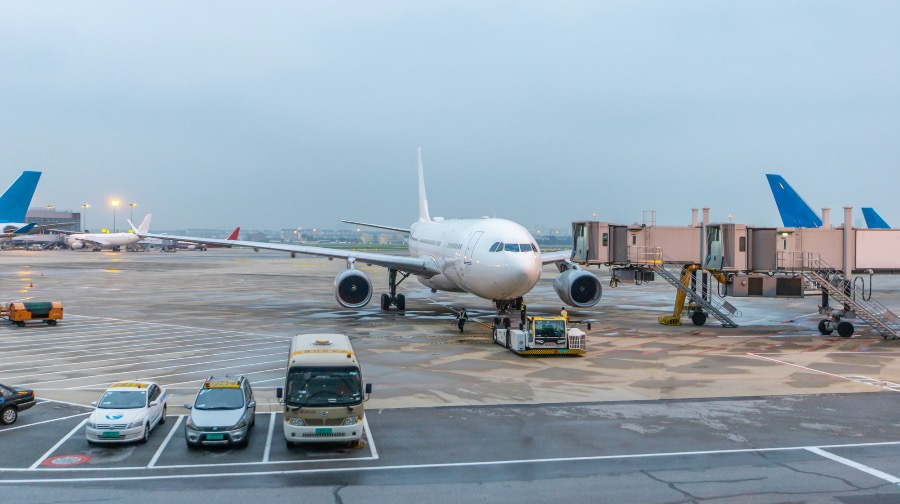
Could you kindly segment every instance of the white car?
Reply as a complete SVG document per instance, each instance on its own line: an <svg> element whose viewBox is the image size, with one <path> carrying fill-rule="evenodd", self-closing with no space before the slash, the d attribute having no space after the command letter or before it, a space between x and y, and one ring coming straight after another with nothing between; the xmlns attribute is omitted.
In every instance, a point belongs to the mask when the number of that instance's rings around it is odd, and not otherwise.
<svg viewBox="0 0 900 504"><path fill-rule="evenodd" d="M133 441L144 443L149 439L150 432L156 425L165 423L167 408L166 402L167 394L165 389L153 382L133 381L114 383L106 391L98 402L94 402L95 410L88 419L86 426L86 438L89 443L117 443Z"/></svg>

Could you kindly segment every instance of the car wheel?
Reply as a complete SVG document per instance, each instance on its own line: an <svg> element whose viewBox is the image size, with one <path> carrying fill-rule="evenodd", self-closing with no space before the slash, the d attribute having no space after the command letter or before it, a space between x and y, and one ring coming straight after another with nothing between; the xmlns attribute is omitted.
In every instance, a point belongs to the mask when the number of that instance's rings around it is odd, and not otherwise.
<svg viewBox="0 0 900 504"><path fill-rule="evenodd" d="M158 423L161 425L166 423L167 409L167 405L164 405L164 409L163 410L162 415Z"/></svg>
<svg viewBox="0 0 900 504"><path fill-rule="evenodd" d="M0 413L0 423L7 425L14 423L17 419L17 410L14 406L10 405L3 409Z"/></svg>
<svg viewBox="0 0 900 504"><path fill-rule="evenodd" d="M146 444L149 439L150 429L149 421L145 426L145 427L142 438L138 441L142 444Z"/></svg>

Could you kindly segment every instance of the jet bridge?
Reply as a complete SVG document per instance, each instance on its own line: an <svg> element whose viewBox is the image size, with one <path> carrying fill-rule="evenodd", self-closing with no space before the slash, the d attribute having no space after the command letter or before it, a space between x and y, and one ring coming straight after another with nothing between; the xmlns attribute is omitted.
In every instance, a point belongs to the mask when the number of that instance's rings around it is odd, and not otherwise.
<svg viewBox="0 0 900 504"><path fill-rule="evenodd" d="M660 277L677 288L677 296L672 316L660 317L660 324L677 324L683 316L689 316L696 325L702 325L711 315L727 327L735 327L734 318L741 314L724 297L803 297L814 290L822 293L820 312L825 317L817 326L822 334L830 334L836 329L841 336L853 335L854 328L846 319L859 318L867 322L885 338L897 338L900 334L900 319L887 308L870 299L872 272L900 273L900 229L856 229L851 227L852 209L846 206L843 226L830 226L827 209L823 213L823 225L819 228L756 227L738 223L709 223L709 210L704 208L702 222L695 208L690 226L657 226L653 223L623 225L600 221L573 221L573 262L585 265L608 266L611 272L610 287L626 284L639 285ZM865 278L852 275L869 272L869 295L865 295ZM842 305L836 310L829 306L829 297L839 301ZM843 264L838 270L828 264Z"/></svg>

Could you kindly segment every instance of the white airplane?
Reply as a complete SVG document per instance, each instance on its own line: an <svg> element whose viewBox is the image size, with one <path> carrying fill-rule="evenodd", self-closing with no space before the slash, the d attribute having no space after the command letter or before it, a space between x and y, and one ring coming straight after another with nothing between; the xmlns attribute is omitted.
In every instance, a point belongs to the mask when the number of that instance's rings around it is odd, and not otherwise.
<svg viewBox="0 0 900 504"><path fill-rule="evenodd" d="M409 229L350 221L345 222L409 233L409 256L329 249L321 247L245 241L232 241L150 234L135 229L136 234L147 237L181 240L289 252L293 258L297 253L345 260L348 267L336 276L334 283L335 298L340 305L349 308L361 308L370 302L373 290L370 279L355 266L357 262L389 268L388 292L381 295L381 308L388 311L392 305L405 311L405 296L396 292L398 285L410 275L415 275L420 282L434 291L467 292L492 301L499 313L493 322L509 327L508 310L520 307L524 297L539 281L543 264L555 263L561 273L554 281L554 290L564 303L576 307L593 307L601 298L602 288L598 277L570 262L571 250L542 254L530 232L516 222L494 218L466 219L430 218L426 197L420 148L418 154L419 200L419 218Z"/></svg>
<svg viewBox="0 0 900 504"><path fill-rule="evenodd" d="M106 233L72 233L67 236L65 242L70 248L75 249L89 248L95 251L98 251L104 248L110 248L116 250L139 242L143 237L137 233L146 233L149 229L152 214L147 214L140 225L134 232Z"/></svg>

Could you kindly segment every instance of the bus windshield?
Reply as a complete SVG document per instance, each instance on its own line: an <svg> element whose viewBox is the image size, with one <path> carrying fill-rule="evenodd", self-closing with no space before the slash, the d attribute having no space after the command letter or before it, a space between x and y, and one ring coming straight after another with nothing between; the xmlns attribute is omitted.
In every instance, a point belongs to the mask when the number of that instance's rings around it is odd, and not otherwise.
<svg viewBox="0 0 900 504"><path fill-rule="evenodd" d="M289 369L286 382L285 401L286 405L305 407L316 407L342 405L354 405L362 402L362 389L359 369L354 367L302 367L296 366Z"/></svg>

